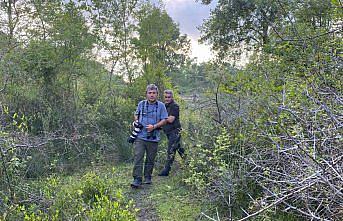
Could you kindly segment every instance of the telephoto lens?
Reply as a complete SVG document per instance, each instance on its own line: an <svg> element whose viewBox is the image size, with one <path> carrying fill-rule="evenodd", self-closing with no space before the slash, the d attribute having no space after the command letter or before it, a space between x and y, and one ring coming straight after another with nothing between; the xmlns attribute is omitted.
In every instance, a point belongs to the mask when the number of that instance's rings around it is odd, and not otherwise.
<svg viewBox="0 0 343 221"><path fill-rule="evenodd" d="M137 137L137 136L141 131L143 127L143 125L139 122L134 122L133 125L134 128L129 137L127 140L129 143L134 143L134 142Z"/></svg>

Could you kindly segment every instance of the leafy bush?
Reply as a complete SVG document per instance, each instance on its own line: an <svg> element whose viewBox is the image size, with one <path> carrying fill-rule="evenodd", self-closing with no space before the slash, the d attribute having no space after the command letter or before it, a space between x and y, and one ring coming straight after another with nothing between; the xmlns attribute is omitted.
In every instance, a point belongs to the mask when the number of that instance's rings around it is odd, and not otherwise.
<svg viewBox="0 0 343 221"><path fill-rule="evenodd" d="M128 221L132 221L136 220L135 215L132 210L133 205L131 200L128 204L124 205L123 206L122 200L123 202L123 197L121 193L117 191L116 196L116 201L111 200L106 196L98 197L100 196L96 195L96 201L93 206L93 208L86 212L87 216L90 220L109 220Z"/></svg>
<svg viewBox="0 0 343 221"><path fill-rule="evenodd" d="M101 177L92 172L87 173L78 180L72 179L65 183L57 177L51 177L41 184L44 188L42 190L44 194L44 199L41 200L40 203L36 202L16 204L12 204L10 208L4 214L1 218L8 220L81 220L135 220L136 211L134 208L133 202L125 199L120 189L117 189L115 181L112 176L110 177L107 176Z"/></svg>

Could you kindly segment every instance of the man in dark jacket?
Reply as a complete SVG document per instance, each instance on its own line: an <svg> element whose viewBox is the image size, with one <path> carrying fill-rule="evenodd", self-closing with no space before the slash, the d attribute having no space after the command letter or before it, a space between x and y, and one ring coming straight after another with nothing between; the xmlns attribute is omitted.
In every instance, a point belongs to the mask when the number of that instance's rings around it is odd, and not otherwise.
<svg viewBox="0 0 343 221"><path fill-rule="evenodd" d="M166 163L164 167L164 168L159 175L160 176L168 176L173 162L174 160L176 151L177 151L183 159L184 155L184 151L185 152L180 143L181 139L181 126L179 118L179 105L174 101L173 96L173 92L170 90L165 90L164 93L165 105L168 113L167 124L163 126L163 130L167 136L168 140L167 159Z"/></svg>

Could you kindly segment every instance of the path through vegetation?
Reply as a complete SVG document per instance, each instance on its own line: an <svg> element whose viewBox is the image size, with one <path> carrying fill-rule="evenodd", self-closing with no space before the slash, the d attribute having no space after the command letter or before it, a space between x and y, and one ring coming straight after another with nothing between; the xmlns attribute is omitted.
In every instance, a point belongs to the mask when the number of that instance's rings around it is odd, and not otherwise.
<svg viewBox="0 0 343 221"><path fill-rule="evenodd" d="M131 189L130 194L129 192L129 197L133 199L135 203L134 202L135 206L139 211L138 210L137 220L142 221L150 220L153 221L157 221L161 220L158 215L156 209L155 205L150 196L153 194L153 185L157 184L153 184L151 185L143 185L143 187L138 189ZM158 183L160 181L154 181Z"/></svg>
<svg viewBox="0 0 343 221"><path fill-rule="evenodd" d="M146 220L152 221L167 220L173 221L174 220L196 220L200 213L201 203L200 201L196 199L182 182L182 169L175 165L174 169L169 177L158 177L156 174L153 178L153 184L149 185L143 185L143 187L138 189L132 189L128 186L129 182L125 184L128 188L125 194L127 198L133 200L136 208L138 209L137 220L141 221ZM131 168L125 167L128 175Z"/></svg>

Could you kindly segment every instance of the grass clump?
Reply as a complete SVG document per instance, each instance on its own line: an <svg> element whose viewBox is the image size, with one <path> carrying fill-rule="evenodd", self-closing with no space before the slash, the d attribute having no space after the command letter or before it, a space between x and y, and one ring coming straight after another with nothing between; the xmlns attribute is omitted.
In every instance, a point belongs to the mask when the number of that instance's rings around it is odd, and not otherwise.
<svg viewBox="0 0 343 221"><path fill-rule="evenodd" d="M120 220L127 221L136 220L136 209L134 208L133 201L126 199L116 178L119 177L114 169L109 170L102 168L100 172L90 171L84 173L84 175L76 175L68 177L50 177L41 181L36 181L30 184L33 187L41 189L41 199L35 202L31 200L28 202L22 201L15 204L4 214L0 216L0 220L54 220Z"/></svg>
<svg viewBox="0 0 343 221"><path fill-rule="evenodd" d="M199 198L195 197L189 189L183 184L180 175L173 175L168 177L160 179L158 184L154 186L151 193L150 198L152 202L156 202L155 205L157 211L162 220L168 221L179 220L197 220L201 211L201 206L202 204Z"/></svg>

